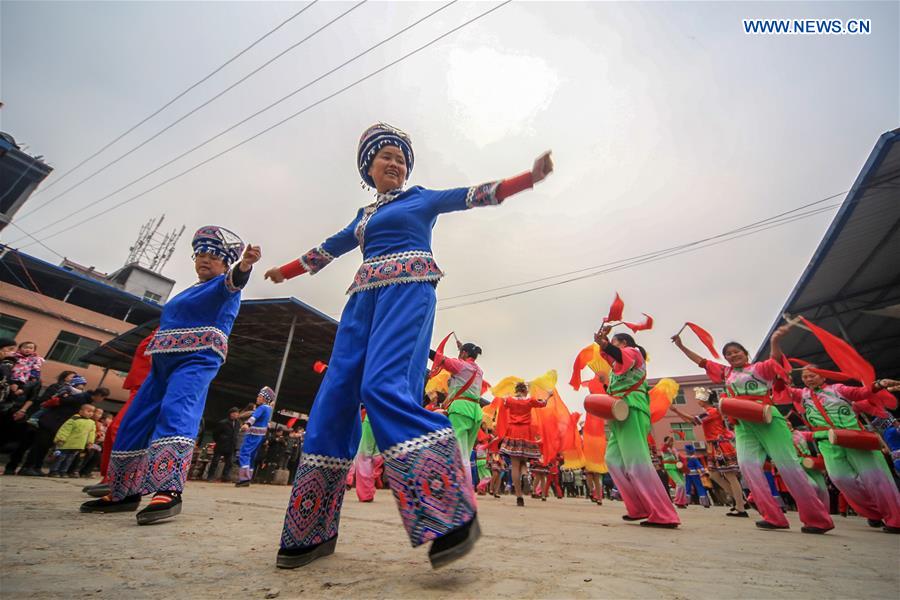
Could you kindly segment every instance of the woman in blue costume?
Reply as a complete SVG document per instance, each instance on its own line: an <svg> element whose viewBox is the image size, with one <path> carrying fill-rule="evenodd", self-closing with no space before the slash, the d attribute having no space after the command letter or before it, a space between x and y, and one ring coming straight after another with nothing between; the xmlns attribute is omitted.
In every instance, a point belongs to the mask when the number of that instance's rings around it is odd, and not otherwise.
<svg viewBox="0 0 900 600"><path fill-rule="evenodd" d="M403 189L415 162L409 135L380 122L366 130L359 141L357 167L364 182L377 191L376 201L360 209L348 226L297 260L266 272L266 277L278 283L303 273L316 273L337 257L360 247L364 259L347 294L351 295L342 313L328 369L311 412L300 465L286 514L276 565L282 568L295 568L334 552L346 478L360 439L359 404L365 405L378 448L384 452L386 474L413 547L432 541L428 557L435 569L466 554L480 535L473 495L464 489L466 480L459 448L448 418L420 407L437 300L435 286L443 275L431 254L431 233L439 214L498 204L513 194L531 187L553 171L549 152L538 157L531 171L513 178L472 187L435 191L416 186Z"/></svg>
<svg viewBox="0 0 900 600"><path fill-rule="evenodd" d="M238 480L235 484L236 487L248 487L253 477L253 467L258 450L264 443L273 411L272 404L275 400L275 391L265 385L260 391L256 400L256 407L252 414L240 429L245 435L238 454L240 467Z"/></svg>
<svg viewBox="0 0 900 600"><path fill-rule="evenodd" d="M144 494L155 494L150 504L137 514L137 523L143 525L178 515L181 511L183 490L209 386L224 362L228 347L228 338L240 307L242 289L249 280L253 264L260 259L260 247L249 245L244 251L244 243L232 231L216 226L205 226L196 231L192 243L194 262L199 281L169 300L164 306L159 327L148 345L146 353L153 357L151 371L135 397L118 430L111 455L108 470L110 493L105 497L82 504L81 512L104 513L136 510Z"/></svg>

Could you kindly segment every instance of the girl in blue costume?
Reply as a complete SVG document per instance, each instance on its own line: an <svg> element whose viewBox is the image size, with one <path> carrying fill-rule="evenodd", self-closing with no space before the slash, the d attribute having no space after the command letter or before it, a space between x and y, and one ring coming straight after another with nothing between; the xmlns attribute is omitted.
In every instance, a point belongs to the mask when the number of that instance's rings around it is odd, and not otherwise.
<svg viewBox="0 0 900 600"><path fill-rule="evenodd" d="M431 233L439 214L499 204L507 197L529 188L553 171L549 152L538 157L531 171L507 180L470 187L436 191L419 187L403 188L415 161L409 135L380 122L365 131L360 140L356 162L363 181L377 191L376 201L360 209L348 226L297 260L266 272L266 277L277 283L306 272L315 274L337 257L360 246L364 259L347 294L351 295L342 313L328 369L311 411L302 457L285 519L276 566L292 569L334 552L347 472L351 466L360 437L359 404L365 405L378 448L384 450L386 474L413 547L433 540L428 556L435 569L467 554L480 534L473 495L464 489L466 479L458 445L447 416L425 410L420 405L435 313L436 284L443 275L431 254Z"/></svg>
<svg viewBox="0 0 900 600"><path fill-rule="evenodd" d="M232 231L216 226L205 226L195 233L192 243L195 268L199 281L169 300L164 306L159 327L148 345L146 353L153 356L150 374L140 388L120 425L111 454L108 470L110 493L105 497L82 504L81 511L99 513L133 511L137 509L144 494L155 494L150 504L137 514L137 523L143 525L174 516L181 512L183 490L209 386L226 358L228 338L240 307L241 290L248 281L253 265L261 256L259 246L249 245L244 251L244 243Z"/></svg>
<svg viewBox="0 0 900 600"><path fill-rule="evenodd" d="M238 454L240 471L238 480L235 484L236 487L245 487L249 486L253 476L253 466L256 455L265 440L270 419L271 420L273 411L272 404L275 400L275 391L265 385L260 391L256 400L257 405L252 414L240 429L245 435Z"/></svg>

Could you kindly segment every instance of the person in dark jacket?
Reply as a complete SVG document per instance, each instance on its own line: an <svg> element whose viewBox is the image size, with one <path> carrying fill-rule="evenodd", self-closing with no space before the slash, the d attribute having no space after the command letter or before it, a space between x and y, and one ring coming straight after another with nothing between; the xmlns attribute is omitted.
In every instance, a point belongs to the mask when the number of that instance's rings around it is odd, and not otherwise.
<svg viewBox="0 0 900 600"><path fill-rule="evenodd" d="M229 409L227 418L221 420L217 423L213 437L215 444L214 454L209 466L207 481L213 480L220 460L224 460L221 481L227 481L231 468L241 426L239 418L240 412L236 406Z"/></svg>
<svg viewBox="0 0 900 600"><path fill-rule="evenodd" d="M12 453L3 474L13 474L21 458L21 454L18 449L23 425L18 417L19 410L25 401L25 396L20 382L15 379L14 370L17 360L15 355L17 346L14 339L3 337L0 341L0 449L6 449Z"/></svg>
<svg viewBox="0 0 900 600"><path fill-rule="evenodd" d="M69 389L69 382L77 374L73 371L63 371L59 376L57 382L49 386L38 399L34 402L23 394L18 399L4 415L0 432L0 440L5 440L11 444L10 456L4 470L5 475L15 474L26 453L33 444L37 430L27 422L41 409L40 404L61 392Z"/></svg>
<svg viewBox="0 0 900 600"><path fill-rule="evenodd" d="M94 404L108 397L110 393L107 388L99 387L94 390L58 397L58 403L54 406L49 408L41 415L34 441L26 458L23 468L19 471L19 475L34 476L43 476L42 467L47 453L53 445L56 432L71 417L77 413L83 404Z"/></svg>

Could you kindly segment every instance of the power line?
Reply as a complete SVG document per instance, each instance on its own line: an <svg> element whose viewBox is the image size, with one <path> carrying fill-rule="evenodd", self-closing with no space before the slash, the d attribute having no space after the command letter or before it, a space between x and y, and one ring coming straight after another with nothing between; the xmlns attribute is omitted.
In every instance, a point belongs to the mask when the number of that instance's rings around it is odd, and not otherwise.
<svg viewBox="0 0 900 600"><path fill-rule="evenodd" d="M47 250L60 258L65 260L66 257L48 246L46 244L14 222L7 223L19 230L34 241L35 243L39 244Z"/></svg>
<svg viewBox="0 0 900 600"><path fill-rule="evenodd" d="M656 253L650 256L643 255L622 260L620 265L554 283L547 284L488 298L459 303L449 306L438 308L438 310L447 310L499 300L561 285L654 262L682 254L714 246L764 231L819 214L840 206L840 202L770 222L760 226L755 229L750 229L746 226L707 239L707 243L696 242L689 245L676 246ZM732 237L722 238L730 233Z"/></svg>
<svg viewBox="0 0 900 600"><path fill-rule="evenodd" d="M461 294L441 299L442 302L508 289L529 285L602 268L639 259L650 258L682 248L686 248L723 237L732 235L743 230L756 227L771 221L847 194L848 192L844 191L769 217L717 235L689 242L685 244L613 261L579 269L535 279L483 290Z"/></svg>
<svg viewBox="0 0 900 600"><path fill-rule="evenodd" d="M247 117L235 123L204 141L111 192L64 216L40 228L37 233L44 231L54 226L111 197L160 171L256 117L266 112L304 90L397 37L445 9L453 4L458 0L452 0L428 14L342 63ZM21 238L13 243L17 243L25 238Z"/></svg>
<svg viewBox="0 0 900 600"><path fill-rule="evenodd" d="M424 44L332 93L314 102L255 134L161 182L104 210L63 229L44 237L45 241L110 212L147 194L171 182L259 137L333 98L338 96L383 72L469 25L487 16L497 10L510 3L513 0L505 0L496 6L481 13ZM23 248L32 245L27 243Z"/></svg>
<svg viewBox="0 0 900 600"><path fill-rule="evenodd" d="M100 154L127 135L157 115L198 86L202 84L271 35L317 3L320 0L313 0L308 5L292 15L249 45L205 76L174 97L157 110L134 125L92 154L36 192L35 196L52 187L71 173Z"/></svg>
<svg viewBox="0 0 900 600"><path fill-rule="evenodd" d="M270 59L263 64L212 97L186 113L165 127L77 182L32 211L19 218L25 218L44 208L96 176L146 145L183 121L233 89L283 56L301 45L369 0L362 0L317 29L310 34Z"/></svg>

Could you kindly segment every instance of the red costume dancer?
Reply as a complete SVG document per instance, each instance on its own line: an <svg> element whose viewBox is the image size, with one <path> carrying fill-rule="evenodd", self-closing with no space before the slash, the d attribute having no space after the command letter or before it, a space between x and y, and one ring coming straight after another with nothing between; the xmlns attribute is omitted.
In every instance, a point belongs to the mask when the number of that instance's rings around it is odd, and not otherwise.
<svg viewBox="0 0 900 600"><path fill-rule="evenodd" d="M110 489L107 483L107 470L115 438L120 424L138 391L140 387L149 374L151 367L151 356L144 353L156 332L156 329L140 342L133 356L131 366L123 384L123 388L129 391L129 399L117 414L107 430L102 449L100 468L102 479L100 483L83 488L84 492L95 497L102 497L109 493Z"/></svg>
<svg viewBox="0 0 900 600"><path fill-rule="evenodd" d="M562 500L563 494L559 480L560 468L560 461L558 456L550 461L549 468L549 473L547 483L548 489L552 488L557 498ZM546 498L546 493L543 497Z"/></svg>
<svg viewBox="0 0 900 600"><path fill-rule="evenodd" d="M490 438L488 444L488 466L491 472L491 481L489 485L489 493L496 498L500 498L500 492L501 475L504 468L504 460L500 453L500 445L502 440L490 430Z"/></svg>
<svg viewBox="0 0 900 600"><path fill-rule="evenodd" d="M704 388L695 388L694 393L698 403L705 412L694 416L689 415L674 406L670 407L682 420L702 427L705 441L707 442L707 453L710 463L709 477L733 498L734 504L726 516L741 517L749 517L741 484L738 476L739 470L736 451L733 444L734 434L728 429L720 412L710 400L711 392Z"/></svg>
<svg viewBox="0 0 900 600"><path fill-rule="evenodd" d="M500 412L505 414L498 415L498 434L501 438L500 453L509 457L511 461L511 470L517 501L517 506L524 506L521 487L521 478L523 467L528 460L535 459L540 459L541 453L540 448L532 430L531 415L532 408L541 408L547 403L528 396L528 386L523 380L515 385L515 397L502 398Z"/></svg>

